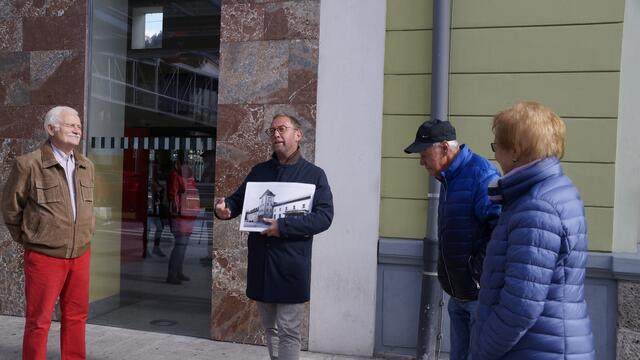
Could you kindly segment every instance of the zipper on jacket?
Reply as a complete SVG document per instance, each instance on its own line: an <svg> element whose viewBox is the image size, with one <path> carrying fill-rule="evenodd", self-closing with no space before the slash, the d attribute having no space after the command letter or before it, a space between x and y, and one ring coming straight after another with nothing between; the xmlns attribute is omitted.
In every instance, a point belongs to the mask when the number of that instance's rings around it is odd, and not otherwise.
<svg viewBox="0 0 640 360"><path fill-rule="evenodd" d="M440 249L443 265L445 270L448 283L451 291L451 295L456 299L454 288L451 281L449 272L445 258L444 253L444 248L442 239L439 239ZM442 182L444 190L444 200L443 215L447 214L446 213L448 188L448 184L446 179L443 175L443 182Z"/></svg>
<svg viewBox="0 0 640 360"><path fill-rule="evenodd" d="M71 219L73 219L73 233L71 247L71 252L70 257L73 257L75 255L76 245L77 223L78 224L77 220L78 216L78 189L80 189L79 185L78 166L77 161L74 168L74 176L73 176L75 196L73 197L76 199L72 199L71 194L69 194L69 200L71 201L75 200L76 215L74 216L73 212L73 208L70 203L71 215ZM65 179L66 181L66 176Z"/></svg>

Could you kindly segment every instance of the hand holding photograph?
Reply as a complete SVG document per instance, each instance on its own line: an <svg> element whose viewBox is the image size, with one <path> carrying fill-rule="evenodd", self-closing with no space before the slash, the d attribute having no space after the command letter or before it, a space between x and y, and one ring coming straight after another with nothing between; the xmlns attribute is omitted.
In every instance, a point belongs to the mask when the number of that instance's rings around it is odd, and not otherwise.
<svg viewBox="0 0 640 360"><path fill-rule="evenodd" d="M277 219L289 217L299 217L304 216L312 210L313 197L315 192L315 185L311 184L287 182L248 182L246 188L243 209L241 216L240 231L261 232L270 226L264 222L265 218Z"/></svg>

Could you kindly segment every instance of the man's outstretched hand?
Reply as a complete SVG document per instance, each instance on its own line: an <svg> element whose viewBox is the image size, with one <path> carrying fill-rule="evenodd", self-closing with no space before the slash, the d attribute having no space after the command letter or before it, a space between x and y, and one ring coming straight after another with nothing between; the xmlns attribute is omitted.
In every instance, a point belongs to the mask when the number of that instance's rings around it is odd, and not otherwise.
<svg viewBox="0 0 640 360"><path fill-rule="evenodd" d="M226 207L226 203L224 197L220 198L215 199L215 212L217 217L225 220L230 218L231 217L231 213L230 209Z"/></svg>

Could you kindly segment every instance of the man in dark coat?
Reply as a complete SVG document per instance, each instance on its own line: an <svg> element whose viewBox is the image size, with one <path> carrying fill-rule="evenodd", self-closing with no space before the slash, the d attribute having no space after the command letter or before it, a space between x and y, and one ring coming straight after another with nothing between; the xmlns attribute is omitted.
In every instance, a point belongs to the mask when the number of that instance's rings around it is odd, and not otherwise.
<svg viewBox="0 0 640 360"><path fill-rule="evenodd" d="M251 231L248 240L247 296L257 302L258 308L265 331L271 359L287 360L299 358L300 344L300 330L304 312L304 304L310 297L311 257L313 236L329 228L333 217L332 194L324 171L301 157L299 144L303 136L299 121L291 115L279 114L274 117L270 127L266 131L272 142L273 154L271 159L255 166L235 193L229 197L216 200L215 214L217 218L224 220L233 218L242 213L245 191L247 182L290 182L314 184L315 190L311 212L299 217L283 217L276 219L266 218L262 220L270 226L260 233Z"/></svg>
<svg viewBox="0 0 640 360"><path fill-rule="evenodd" d="M488 160L472 152L468 146L457 144L455 128L448 122L435 119L426 122L419 127L414 142L405 149L405 153L420 153L420 164L442 184L439 198L438 225L439 254L438 259L438 277L443 290L450 295L448 310L450 318L450 360L467 360L470 352L470 335L475 316L481 270L487 243L500 212L500 205L490 203L487 193L489 182L498 177L498 171Z"/></svg>

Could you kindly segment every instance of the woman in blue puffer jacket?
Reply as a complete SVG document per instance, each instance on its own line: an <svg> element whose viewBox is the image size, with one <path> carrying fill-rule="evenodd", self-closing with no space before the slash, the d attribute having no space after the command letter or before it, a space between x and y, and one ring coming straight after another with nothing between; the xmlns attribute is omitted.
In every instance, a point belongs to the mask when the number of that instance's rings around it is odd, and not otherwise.
<svg viewBox="0 0 640 360"><path fill-rule="evenodd" d="M494 141L491 145L497 161L505 174L489 190L492 200L501 203L503 211L487 247L481 280L476 322L473 327L472 348L472 360L522 359L569 359L574 360L596 359L590 321L584 296L585 267L587 259L587 229L583 203L577 190L569 178L564 175L559 160L564 153L565 124L550 108L534 102L520 102L496 115L493 121Z"/></svg>

